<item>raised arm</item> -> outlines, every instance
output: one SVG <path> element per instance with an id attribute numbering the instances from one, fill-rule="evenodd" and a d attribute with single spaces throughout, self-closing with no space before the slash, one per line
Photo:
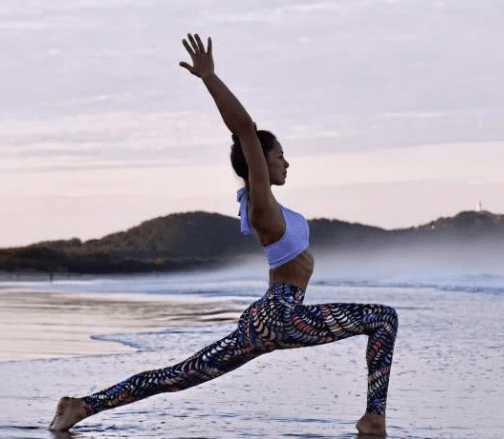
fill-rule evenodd
<path id="1" fill-rule="evenodd" d="M 212 49 L 212 43 L 211 38 L 208 38 L 208 44 L 206 50 L 198 34 L 193 37 L 190 33 L 187 40 L 183 39 L 183 44 L 191 58 L 193 65 L 183 62 L 179 65 L 185 68 L 194 75 L 202 79 L 215 102 L 225 124 L 232 133 L 241 136 L 250 132 L 255 132 L 254 125 L 251 117 L 239 101 L 215 73 Z"/>
<path id="2" fill-rule="evenodd" d="M 266 160 L 256 133 L 255 125 L 252 119 L 241 103 L 215 73 L 212 49 L 212 42 L 209 37 L 206 49 L 197 33 L 193 36 L 189 33 L 187 40 L 183 39 L 183 44 L 192 59 L 192 65 L 182 61 L 180 65 L 196 76 L 202 79 L 215 102 L 225 124 L 231 132 L 240 138 L 240 142 L 249 170 L 249 186 L 253 208 L 263 212 L 273 209 L 277 212 L 278 208 L 271 192 L 269 173 Z"/>

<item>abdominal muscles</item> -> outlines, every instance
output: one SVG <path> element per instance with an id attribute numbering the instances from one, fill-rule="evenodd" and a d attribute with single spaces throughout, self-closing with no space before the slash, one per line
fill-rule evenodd
<path id="1" fill-rule="evenodd" d="M 308 249 L 295 258 L 285 264 L 270 270 L 270 282 L 275 282 L 292 285 L 301 288 L 306 289 L 314 268 L 314 257 Z"/>

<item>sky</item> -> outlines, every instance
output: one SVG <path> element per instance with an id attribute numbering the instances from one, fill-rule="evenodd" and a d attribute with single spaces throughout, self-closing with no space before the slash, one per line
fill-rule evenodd
<path id="1" fill-rule="evenodd" d="M 0 74 L 0 249 L 47 240 L 78 238 L 87 240 L 129 228 L 144 221 L 177 212 L 202 210 L 236 216 L 235 192 L 241 185 L 229 166 L 230 136 L 202 82 L 177 65 L 182 60 L 189 61 L 180 41 L 189 31 L 213 38 L 216 72 L 241 100 L 259 127 L 276 133 L 290 165 L 287 185 L 273 190 L 279 201 L 311 218 L 327 217 L 391 229 L 420 225 L 440 217 L 476 209 L 478 202 L 493 213 L 504 213 L 504 59 L 499 50 L 504 37 L 504 3 L 499 0 L 259 0 L 238 2 L 229 0 L 20 0 L 0 3 L 0 46 L 3 53 Z"/>

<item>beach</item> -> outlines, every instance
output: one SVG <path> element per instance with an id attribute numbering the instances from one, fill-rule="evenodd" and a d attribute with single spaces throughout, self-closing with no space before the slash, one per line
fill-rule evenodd
<path id="1" fill-rule="evenodd" d="M 217 298 L 210 300 L 194 297 L 188 300 L 180 297 L 155 297 L 144 295 L 69 294 L 49 292 L 26 291 L 0 288 L 0 361 L 71 357 L 132 352 L 136 349 L 125 345 L 107 342 L 91 338 L 100 334 L 125 333 L 154 330 L 168 326 L 174 327 L 187 325 L 189 321 L 196 326 L 213 322 L 235 321 L 242 307 Z"/>
<path id="2" fill-rule="evenodd" d="M 365 336 L 317 347 L 275 352 L 262 356 L 231 373 L 187 391 L 163 394 L 89 418 L 64 435 L 47 431 L 57 400 L 64 395 L 83 395 L 100 390 L 137 372 L 171 365 L 230 332 L 241 311 L 254 298 L 246 296 L 122 294 L 59 292 L 11 287 L 0 288 L 1 353 L 0 374 L 4 378 L 0 390 L 0 438 L 43 438 L 66 437 L 85 439 L 119 438 L 227 438 L 248 437 L 357 438 L 354 425 L 364 410 L 366 390 Z M 379 302 L 394 306 L 399 313 L 400 323 L 388 400 L 388 435 L 393 438 L 489 438 L 500 438 L 504 423 L 500 410 L 504 393 L 501 377 L 504 372 L 504 331 L 500 316 L 504 298 L 499 294 L 456 292 L 424 287 L 377 287 L 334 285 L 318 282 L 308 292 L 307 301 Z"/>

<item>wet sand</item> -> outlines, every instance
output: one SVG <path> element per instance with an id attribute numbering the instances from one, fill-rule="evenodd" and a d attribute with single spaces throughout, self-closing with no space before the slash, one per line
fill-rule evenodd
<path id="1" fill-rule="evenodd" d="M 0 361 L 56 358 L 132 352 L 136 349 L 120 344 L 97 340 L 91 337 L 103 334 L 130 333 L 154 330 L 160 328 L 184 326 L 190 322 L 196 326 L 210 323 L 235 321 L 247 301 L 215 298 L 210 298 L 121 294 L 72 294 L 28 291 L 0 287 Z"/>
<path id="2" fill-rule="evenodd" d="M 4 289 L 0 293 L 1 350 L 4 359 L 0 364 L 0 437 L 46 439 L 174 438 L 185 439 L 287 438 L 357 439 L 354 425 L 364 410 L 366 397 L 365 337 L 356 337 L 336 343 L 310 348 L 274 352 L 263 356 L 220 378 L 183 392 L 161 394 L 136 403 L 101 413 L 76 426 L 71 434 L 55 435 L 47 430 L 57 401 L 62 395 L 80 396 L 100 390 L 140 371 L 169 366 L 228 333 L 246 303 L 246 299 L 115 295 L 101 295 L 25 292 Z M 501 413 L 504 365 L 504 329 L 501 322 L 503 298 L 485 294 L 447 293 L 427 288 L 390 289 L 341 287 L 328 290 L 328 294 L 339 301 L 380 302 L 396 307 L 400 321 L 388 401 L 388 438 L 406 439 L 501 439 L 504 421 Z M 7 347 L 12 336 L 24 347 L 9 351 Z M 110 334 L 95 341 L 88 337 Z"/>

